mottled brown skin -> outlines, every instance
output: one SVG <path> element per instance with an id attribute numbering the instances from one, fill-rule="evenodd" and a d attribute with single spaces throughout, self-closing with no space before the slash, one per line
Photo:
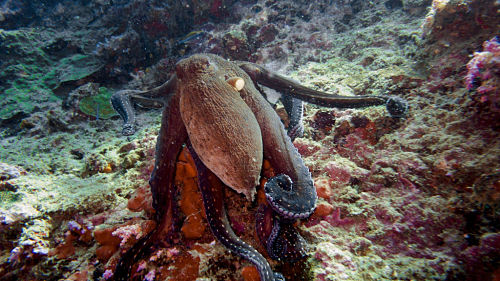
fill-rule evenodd
<path id="1" fill-rule="evenodd" d="M 177 217 L 175 213 L 174 195 L 176 191 L 174 184 L 176 159 L 184 144 L 188 145 L 197 167 L 199 184 L 208 221 L 213 234 L 226 248 L 255 264 L 263 281 L 282 280 L 281 274 L 273 272 L 266 259 L 253 248 L 239 239 L 232 230 L 228 221 L 224 205 L 223 190 L 225 184 L 252 200 L 259 177 L 263 159 L 267 159 L 277 175 L 269 180 L 265 187 L 266 196 L 275 213 L 269 221 L 275 226 L 261 235 L 271 256 L 276 258 L 294 256 L 295 248 L 300 252 L 301 248 L 295 245 L 304 243 L 291 225 L 293 219 L 308 217 L 314 210 L 317 198 L 311 176 L 286 132 L 278 116 L 254 83 L 261 83 L 294 98 L 298 98 L 326 106 L 345 107 L 358 107 L 385 104 L 392 115 L 400 115 L 406 113 L 406 104 L 397 98 L 370 96 L 345 97 L 323 93 L 302 86 L 288 79 L 270 72 L 254 64 L 243 62 L 230 62 L 211 54 L 198 54 L 180 61 L 176 66 L 176 73 L 163 85 L 148 91 L 120 91 L 112 97 L 113 106 L 125 121 L 123 134 L 133 134 L 135 119 L 131 103 L 143 100 L 155 100 L 165 104 L 156 150 L 155 167 L 150 180 L 158 228 L 145 237 L 123 256 L 115 272 L 115 280 L 127 280 L 131 266 L 151 245 L 174 236 Z M 236 77 L 243 79 L 245 84 L 239 91 L 227 82 Z"/>
<path id="2" fill-rule="evenodd" d="M 190 142 L 204 164 L 226 184 L 238 192 L 243 194 L 252 201 L 258 184 L 263 158 L 263 148 L 261 131 L 255 116 L 240 95 L 231 85 L 226 82 L 232 75 L 240 75 L 244 73 L 232 73 L 225 68 L 221 69 L 218 62 L 209 62 L 209 58 L 196 56 L 181 61 L 177 64 L 176 71 L 179 84 L 181 116 L 188 132 Z"/>

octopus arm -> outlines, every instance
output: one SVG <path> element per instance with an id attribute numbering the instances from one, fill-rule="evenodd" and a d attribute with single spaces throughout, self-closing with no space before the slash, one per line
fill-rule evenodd
<path id="1" fill-rule="evenodd" d="M 280 99 L 289 117 L 289 123 L 287 133 L 292 141 L 297 137 L 302 137 L 304 132 L 304 128 L 302 120 L 303 114 L 303 102 L 300 100 L 292 97 L 288 95 L 283 95 Z"/>
<path id="2" fill-rule="evenodd" d="M 380 105 L 385 105 L 389 113 L 392 117 L 404 117 L 408 109 L 407 102 L 403 99 L 398 97 L 370 95 L 350 96 L 344 96 L 335 94 L 331 94 L 315 90 L 304 86 L 288 78 L 272 72 L 257 64 L 246 62 L 240 62 L 239 67 L 249 74 L 254 83 L 258 83 L 282 93 L 307 102 L 321 106 L 341 108 L 359 108 Z"/>
<path id="3" fill-rule="evenodd" d="M 110 100 L 113 107 L 124 121 L 122 132 L 123 135 L 132 135 L 136 132 L 135 123 L 136 123 L 135 112 L 133 108 L 133 104 L 137 104 L 144 107 L 155 108 L 159 108 L 164 105 L 165 101 L 176 88 L 177 79 L 175 75 L 173 77 L 163 84 L 147 91 L 133 90 L 122 90 L 117 92 L 112 95 Z"/>
<path id="4" fill-rule="evenodd" d="M 129 280 L 129 276 L 131 269 L 135 262 L 148 251 L 151 246 L 159 241 L 171 240 L 176 232 L 177 220 L 178 216 L 175 211 L 175 197 L 176 189 L 174 183 L 176 161 L 171 159 L 177 159 L 183 145 L 187 139 L 187 132 L 181 119 L 179 109 L 179 94 L 174 94 L 168 101 L 163 111 L 162 120 L 162 124 L 157 141 L 155 166 L 149 182 L 151 188 L 153 199 L 153 206 L 156 212 L 155 219 L 157 223 L 157 227 L 150 233 L 139 241 L 129 250 L 123 255 L 115 270 L 115 280 Z"/>
<path id="5" fill-rule="evenodd" d="M 314 211 L 317 199 L 316 193 L 311 176 L 308 169 L 303 162 L 297 150 L 293 145 L 279 117 L 272 107 L 267 101 L 255 88 L 252 83 L 247 83 L 248 85 L 240 92 L 242 97 L 254 113 L 260 127 L 263 143 L 264 159 L 267 159 L 278 176 L 270 179 L 265 186 L 266 196 L 273 209 L 282 216 L 291 219 L 306 218 Z"/>
<path id="6" fill-rule="evenodd" d="M 149 182 L 153 198 L 153 207 L 156 211 L 156 220 L 162 223 L 162 219 L 167 214 L 172 211 L 172 206 L 173 194 L 175 190 L 174 184 L 176 161 L 184 143 L 187 141 L 188 137 L 187 131 L 181 118 L 179 105 L 180 93 L 175 93 L 167 102 L 162 115 L 162 123 L 157 140 L 155 156 L 155 165 Z"/>
<path id="7" fill-rule="evenodd" d="M 217 240 L 232 252 L 248 260 L 256 266 L 262 281 L 275 281 L 284 280 L 283 276 L 279 273 L 273 272 L 267 260 L 256 250 L 251 246 L 240 239 L 233 231 L 228 220 L 227 213 L 224 204 L 224 198 L 223 191 L 225 187 L 218 177 L 205 166 L 196 153 L 192 146 L 188 144 L 189 150 L 193 158 L 197 171 L 199 188 L 202 195 L 203 202 L 208 223 L 213 234 Z"/>
<path id="8" fill-rule="evenodd" d="M 261 204 L 256 215 L 256 232 L 261 242 L 266 248 L 266 250 L 271 258 L 275 260 L 290 262 L 295 262 L 305 257 L 306 255 L 306 242 L 293 226 L 293 222 L 286 219 L 282 219 L 275 215 L 272 209 L 269 205 Z"/>

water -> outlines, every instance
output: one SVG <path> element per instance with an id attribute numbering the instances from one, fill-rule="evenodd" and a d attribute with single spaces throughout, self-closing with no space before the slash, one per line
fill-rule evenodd
<path id="1" fill-rule="evenodd" d="M 230 226 L 234 234 L 262 255 L 256 263 L 273 271 L 288 280 L 498 280 L 500 253 L 499 215 L 500 147 L 498 0 L 356 1 L 266 1 L 262 0 L 152 1 L 125 0 L 61 1 L 0 1 L 0 253 L 0 280 L 256 280 L 260 274 L 241 250 L 228 250 L 214 228 Z M 218 148 L 220 156 L 214 165 L 227 165 L 230 178 L 256 177 L 260 185 L 247 187 L 246 197 L 219 181 L 217 175 L 200 176 L 182 137 L 185 120 L 173 113 L 169 127 L 158 104 L 167 104 L 167 113 L 176 107 L 174 96 L 197 79 L 208 89 L 216 86 L 225 90 L 203 91 L 243 105 L 232 98 L 249 94 L 270 99 L 275 109 L 264 109 L 290 129 L 294 147 L 277 145 L 291 141 L 284 133 L 279 139 L 272 136 L 282 128 L 266 121 L 258 124 L 261 131 L 238 119 L 238 109 L 230 119 L 218 103 L 194 121 L 200 129 L 207 124 L 215 125 L 203 135 L 190 129 L 188 138 L 201 138 L 210 151 L 213 138 L 232 145 Z M 200 65 L 190 64 L 191 71 L 221 71 L 209 76 L 174 77 L 176 62 L 198 53 L 211 53 L 231 61 L 249 61 L 265 68 L 273 74 L 257 81 L 245 80 L 245 88 L 239 92 L 224 81 L 245 75 L 217 64 L 213 58 Z M 345 96 L 368 96 L 378 101 L 356 108 L 332 108 L 313 105 L 328 96 L 311 98 L 303 104 L 282 101 L 304 91 L 293 82 L 323 93 Z M 123 101 L 135 116 L 133 135 L 122 136 L 123 121 L 107 100 L 119 90 L 136 90 Z M 299 189 L 307 184 L 310 174 L 317 194 L 316 209 L 310 217 L 298 220 L 283 218 L 316 197 Z M 280 173 L 288 173 L 294 183 L 278 181 L 282 189 L 272 200 L 265 193 L 266 181 Z M 390 96 L 407 102 L 408 110 L 404 116 L 390 116 L 384 101 Z M 297 149 L 303 159 L 273 160 L 271 148 L 285 156 Z M 225 140 L 225 129 L 231 126 L 242 127 L 245 134 Z M 222 226 L 214 222 L 222 211 L 223 201 L 230 223 Z M 160 233 L 155 220 L 174 224 L 168 233 Z M 281 212 L 275 203 L 286 199 L 291 208 Z M 173 137 L 156 144 L 163 121 L 163 133 Z M 263 167 L 260 172 L 245 168 L 247 161 Z M 161 216 L 173 206 L 174 221 Z M 198 178 L 210 188 L 198 191 Z M 147 249 L 133 259 L 134 249 Z M 250 107 L 257 120 L 264 115 Z M 255 84 L 259 91 L 244 92 Z"/>

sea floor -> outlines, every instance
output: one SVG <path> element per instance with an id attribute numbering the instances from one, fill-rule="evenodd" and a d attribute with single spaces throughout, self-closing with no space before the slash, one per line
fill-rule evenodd
<path id="1" fill-rule="evenodd" d="M 391 118 L 383 106 L 341 110 L 306 104 L 304 114 L 305 134 L 293 142 L 312 174 L 319 197 L 317 211 L 308 219 L 302 220 L 295 225 L 307 242 L 307 257 L 295 263 L 269 261 L 275 270 L 283 273 L 287 280 L 498 280 L 500 260 L 500 151 L 498 95 L 500 49 L 488 49 L 490 54 L 478 55 L 473 52 L 486 52 L 486 42 L 494 42 L 497 18 L 488 18 L 489 11 L 500 8 L 496 1 L 372 1 L 356 6 L 356 1 L 321 1 L 309 7 L 301 1 L 284 1 L 271 5 L 271 1 L 244 1 L 234 4 L 246 18 L 228 23 L 198 25 L 211 36 L 202 46 L 184 50 L 189 54 L 200 51 L 215 52 L 231 59 L 240 59 L 243 52 L 252 60 L 315 89 L 347 95 L 371 94 L 400 96 L 408 101 L 409 111 L 405 118 Z M 0 143 L 0 280 L 109 280 L 120 255 L 154 227 L 148 180 L 154 164 L 156 139 L 161 120 L 161 109 L 138 109 L 138 131 L 132 136 L 121 136 L 122 121 L 116 116 L 103 119 L 78 109 L 65 107 L 64 87 L 81 79 L 80 75 L 62 82 L 54 95 L 43 82 L 51 78 L 12 76 L 3 64 L 2 77 L 10 77 L 11 91 L 16 85 L 15 114 L 0 112 L 2 116 Z M 135 268 L 137 280 L 259 280 L 250 263 L 230 253 L 214 239 L 205 220 L 198 190 L 187 190 L 192 177 L 184 175 L 178 200 L 182 230 L 176 240 L 165 248 L 156 249 Z M 226 190 L 227 206 L 235 232 L 259 250 L 265 252 L 254 232 L 256 205 L 230 190 Z M 136 72 L 128 83 L 118 80 L 105 86 L 110 89 L 133 87 L 145 88 L 161 84 L 163 60 L 141 72 Z M 0 35 L 14 42 L 41 40 L 48 28 L 35 36 L 22 27 L 16 30 L 1 30 Z M 44 101 L 28 106 L 22 97 L 37 92 Z M 489 73 L 488 77 L 473 73 L 470 59 L 482 60 L 477 73 Z M 476 86 L 467 85 L 467 75 L 474 75 Z M 60 69 L 62 63 L 50 63 L 42 67 Z M 95 74 L 87 63 L 79 68 Z M 78 40 L 93 35 L 78 33 Z M 294 10 L 308 12 L 306 19 Z M 20 81 L 34 86 L 29 91 Z M 233 53 L 232 43 L 242 52 Z M 11 93 L 1 84 L 5 96 Z M 45 60 L 39 56 L 33 65 Z M 77 65 L 74 58 L 67 65 Z M 282 106 L 278 104 L 277 111 L 282 114 Z"/>

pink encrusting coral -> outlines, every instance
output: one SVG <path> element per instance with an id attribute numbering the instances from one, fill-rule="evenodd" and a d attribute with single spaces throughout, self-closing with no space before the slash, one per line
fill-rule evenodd
<path id="1" fill-rule="evenodd" d="M 500 106 L 500 75 L 499 0 L 442 0 L 308 1 L 228 0 L 190 1 L 189 8 L 178 1 L 121 0 L 117 6 L 102 0 L 76 1 L 51 0 L 71 4 L 74 15 L 51 14 L 50 4 L 39 17 L 49 24 L 61 24 L 61 34 L 52 39 L 55 30 L 38 29 L 32 34 L 41 37 L 39 49 L 20 41 L 0 53 L 2 82 L 8 86 L 11 75 L 28 84 L 29 67 L 4 69 L 21 49 L 49 52 L 92 52 L 106 62 L 98 81 L 107 87 L 148 89 L 165 82 L 179 57 L 210 51 L 231 60 L 250 60 L 314 89 L 340 95 L 393 95 L 409 100 L 407 118 L 390 118 L 384 106 L 363 109 L 333 109 L 304 104 L 304 135 L 293 142 L 312 175 L 318 198 L 315 214 L 294 224 L 306 242 L 307 257 L 294 264 L 268 259 L 271 267 L 293 281 L 330 280 L 461 280 L 500 281 L 500 234 L 498 224 L 500 213 Z M 36 113 L 0 121 L 0 257 L 0 280 L 114 280 L 121 273 L 115 269 L 125 252 L 156 227 L 149 180 L 155 164 L 155 148 L 161 112 L 138 110 L 137 120 L 140 129 L 134 137 L 120 137 L 120 120 L 86 120 L 81 124 L 57 101 L 36 106 Z M 214 240 L 205 215 L 194 169 L 184 152 L 176 159 L 175 231 L 170 239 L 163 237 L 130 267 L 131 280 L 259 280 L 258 273 L 251 264 L 231 254 Z M 266 199 L 263 193 L 252 203 L 226 188 L 223 195 L 234 233 L 269 258 L 254 228 L 258 205 Z M 16 39 L 34 40 L 25 30 L 0 30 L 0 49 Z M 87 20 L 94 20 L 92 32 L 69 32 L 66 27 L 88 26 Z M 273 172 L 264 162 L 261 187 Z M 286 126 L 289 120 L 280 102 L 275 106 Z M 203 25 L 179 27 L 187 17 Z M 26 56 L 45 63 L 46 56 Z M 183 40 L 193 30 L 197 39 Z M 72 72 L 58 65 L 61 75 Z M 6 15 L 3 23 L 13 21 Z M 268 98 L 273 94 L 262 88 Z M 29 91 L 31 99 L 38 91 Z M 135 78 L 125 85 L 128 76 Z"/>
<path id="2" fill-rule="evenodd" d="M 472 89 L 479 88 L 477 84 L 490 79 L 498 75 L 500 63 L 500 42 L 498 41 L 498 37 L 495 37 L 490 40 L 483 43 L 483 52 L 474 52 L 474 56 L 467 65 L 468 72 L 466 78 L 465 77 L 467 89 L 471 90 Z"/>
<path id="3" fill-rule="evenodd" d="M 470 90 L 474 90 L 479 97 L 480 102 L 485 103 L 490 101 L 490 108 L 494 111 L 500 111 L 500 107 L 499 103 L 500 99 L 500 44 L 498 36 L 497 36 L 483 43 L 483 51 L 479 52 L 475 52 L 473 57 L 467 65 L 468 72 L 465 78 L 466 87 Z"/>

